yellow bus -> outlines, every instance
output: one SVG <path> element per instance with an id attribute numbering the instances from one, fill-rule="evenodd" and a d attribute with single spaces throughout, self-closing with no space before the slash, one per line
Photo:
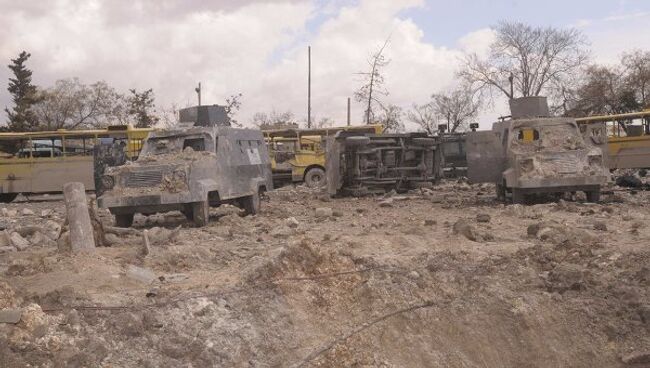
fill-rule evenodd
<path id="1" fill-rule="evenodd" d="M 352 131 L 373 134 L 382 134 L 384 129 L 383 125 L 370 125 L 335 127 L 312 129 L 285 129 L 263 130 L 271 159 L 274 182 L 303 182 L 310 187 L 321 187 L 325 185 L 325 150 L 323 146 L 323 138 L 333 135 L 340 131 Z"/>
<path id="2" fill-rule="evenodd" d="M 60 193 L 65 183 L 75 181 L 83 183 L 87 190 L 95 190 L 95 150 L 101 146 L 115 147 L 114 152 L 123 152 L 121 160 L 132 160 L 136 158 L 151 128 L 134 128 L 129 125 L 111 126 L 105 129 L 87 130 L 64 130 L 32 132 L 0 133 L 0 202 L 9 203 L 19 194 L 31 194 Z"/>
<path id="3" fill-rule="evenodd" d="M 577 118 L 576 122 L 581 125 L 588 124 L 605 123 L 607 127 L 608 167 L 612 169 L 639 168 L 650 168 L 650 109 L 638 112 L 612 115 L 594 116 L 581 118 Z M 622 127 L 620 123 L 625 123 L 625 128 Z"/>

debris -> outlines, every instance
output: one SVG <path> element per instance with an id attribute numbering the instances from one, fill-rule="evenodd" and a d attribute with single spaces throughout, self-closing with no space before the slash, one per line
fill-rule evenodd
<path id="1" fill-rule="evenodd" d="M 288 218 L 287 218 L 285 222 L 286 222 L 287 226 L 291 228 L 297 228 L 299 225 L 300 224 L 298 220 L 294 217 L 290 217 Z"/>
<path id="2" fill-rule="evenodd" d="M 606 222 L 602 221 L 597 221 L 595 222 L 594 222 L 593 226 L 595 230 L 604 231 L 608 231 Z"/>
<path id="3" fill-rule="evenodd" d="M 491 217 L 489 214 L 481 213 L 479 214 L 477 214 L 476 219 L 477 222 L 482 223 L 488 223 L 491 221 Z"/>
<path id="4" fill-rule="evenodd" d="M 72 252 L 87 251 L 93 251 L 95 247 L 94 233 L 88 208 L 88 204 L 85 193 L 84 183 L 76 182 L 65 183 L 63 189 L 66 207 L 66 216 L 70 231 L 70 248 Z"/>
<path id="5" fill-rule="evenodd" d="M 142 233 L 143 246 L 142 249 L 142 256 L 146 257 L 147 256 L 150 254 L 150 248 L 151 248 L 149 239 L 148 234 L 148 230 L 145 229 Z"/>
<path id="6" fill-rule="evenodd" d="M 131 279 L 142 283 L 149 284 L 153 282 L 157 278 L 154 272 L 148 269 L 139 267 L 134 265 L 128 265 L 127 267 L 126 276 Z"/>
<path id="7" fill-rule="evenodd" d="M 0 310 L 0 323 L 2 323 L 17 324 L 21 319 L 22 313 L 22 309 L 4 309 Z"/>
<path id="8" fill-rule="evenodd" d="M 24 208 L 21 212 L 22 215 L 25 216 L 30 216 L 35 215 L 34 211 L 28 208 Z"/>
<path id="9" fill-rule="evenodd" d="M 626 364 L 632 365 L 633 364 L 646 364 L 650 363 L 650 350 L 645 350 L 647 351 L 639 351 L 628 354 L 622 357 L 622 362 Z"/>
<path id="10" fill-rule="evenodd" d="M 476 232 L 473 227 L 467 220 L 463 219 L 459 219 L 453 226 L 453 234 L 459 234 L 464 236 L 468 239 L 473 241 L 477 241 L 477 236 Z"/>
<path id="11" fill-rule="evenodd" d="M 116 235 L 112 233 L 107 233 L 105 236 L 106 245 L 109 246 L 117 245 L 121 243 L 121 242 L 120 238 Z"/>
<path id="12" fill-rule="evenodd" d="M 393 207 L 393 198 L 388 198 L 379 202 L 379 207 L 390 208 L 388 207 Z"/>
<path id="13" fill-rule="evenodd" d="M 624 175 L 616 178 L 616 182 L 615 180 L 616 185 L 623 187 L 634 188 L 639 188 L 643 186 L 643 184 L 641 180 L 637 177 L 633 175 Z"/>
<path id="14" fill-rule="evenodd" d="M 18 250 L 15 247 L 11 246 L 0 246 L 0 254 L 10 252 L 15 252 Z"/>
<path id="15" fill-rule="evenodd" d="M 424 225 L 427 226 L 433 226 L 437 224 L 437 221 L 433 219 L 425 219 L 424 221 Z"/>
<path id="16" fill-rule="evenodd" d="M 11 242 L 16 249 L 20 251 L 22 251 L 28 248 L 28 247 L 32 245 L 18 233 L 14 232 L 10 234 L 10 238 Z"/>
<path id="17" fill-rule="evenodd" d="M 315 217 L 319 219 L 327 218 L 332 216 L 333 215 L 333 211 L 331 208 L 327 207 L 321 207 L 315 209 Z"/>

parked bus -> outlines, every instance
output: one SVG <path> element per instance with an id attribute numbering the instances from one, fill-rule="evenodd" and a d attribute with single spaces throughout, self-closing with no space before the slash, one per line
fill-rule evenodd
<path id="1" fill-rule="evenodd" d="M 269 153 L 271 157 L 273 176 L 274 182 L 303 182 L 310 187 L 324 187 L 326 178 L 325 167 L 325 154 L 323 138 L 333 135 L 340 131 L 351 131 L 372 134 L 382 134 L 384 129 L 383 125 L 372 125 L 333 127 L 314 129 L 285 129 L 263 130 L 266 142 L 269 148 Z"/>
<path id="2" fill-rule="evenodd" d="M 607 133 L 607 147 L 608 154 L 607 165 L 610 169 L 641 168 L 650 168 L 650 109 L 639 112 L 611 115 L 595 116 L 581 118 L 577 118 L 575 122 L 584 127 L 589 125 L 606 123 Z"/>
<path id="3" fill-rule="evenodd" d="M 15 199 L 18 194 L 60 193 L 64 184 L 73 181 L 82 182 L 88 190 L 95 190 L 95 180 L 96 152 L 101 146 L 110 147 L 109 151 L 117 153 L 116 162 L 136 159 L 151 128 L 136 128 L 126 125 L 121 126 L 111 126 L 105 129 L 87 130 L 65 130 L 10 133 L 0 133 L 0 202 L 8 203 Z"/>

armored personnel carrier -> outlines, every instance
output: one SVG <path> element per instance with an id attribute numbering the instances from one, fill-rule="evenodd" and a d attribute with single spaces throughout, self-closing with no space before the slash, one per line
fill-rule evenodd
<path id="1" fill-rule="evenodd" d="M 513 203 L 525 203 L 529 196 L 540 193 L 555 193 L 585 191 L 588 202 L 599 202 L 601 186 L 607 182 L 609 173 L 605 164 L 606 131 L 597 127 L 581 132 L 574 118 L 550 117 L 545 97 L 528 97 L 511 101 L 511 118 L 493 124 L 492 131 L 468 132 L 467 140 L 468 179 L 472 182 L 492 182 L 496 184 L 497 198 L 504 200 L 509 196 Z"/>

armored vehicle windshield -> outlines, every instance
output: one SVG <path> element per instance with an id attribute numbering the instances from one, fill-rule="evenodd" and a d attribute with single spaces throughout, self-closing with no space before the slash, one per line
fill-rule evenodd
<path id="1" fill-rule="evenodd" d="M 141 152 L 141 156 L 160 155 L 174 153 L 179 153 L 185 150 L 189 147 L 194 151 L 214 151 L 209 148 L 215 145 L 210 143 L 213 141 L 211 136 L 207 134 L 194 134 L 192 135 L 183 135 L 151 137 L 147 140 Z"/>
<path id="2" fill-rule="evenodd" d="M 530 121 L 517 124 L 511 129 L 510 148 L 515 153 L 528 153 L 552 150 L 554 152 L 561 152 L 578 150 L 586 148 L 583 138 L 575 124 L 568 122 L 560 122 L 552 123 L 546 122 L 542 123 Z"/>

